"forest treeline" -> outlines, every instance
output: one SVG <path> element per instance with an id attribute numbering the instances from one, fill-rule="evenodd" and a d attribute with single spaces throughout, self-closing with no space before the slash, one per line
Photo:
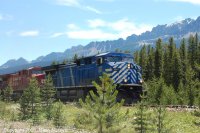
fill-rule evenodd
<path id="1" fill-rule="evenodd" d="M 167 43 L 163 42 L 162 39 L 157 39 L 155 47 L 149 45 L 145 45 L 138 51 L 134 52 L 134 61 L 142 67 L 143 75 L 143 79 L 145 80 L 146 86 L 148 93 L 149 102 L 157 104 L 161 103 L 164 104 L 187 104 L 191 106 L 194 105 L 200 105 L 200 42 L 197 34 L 193 35 L 189 35 L 191 36 L 187 39 L 182 39 L 180 44 L 176 44 L 172 36 Z"/>

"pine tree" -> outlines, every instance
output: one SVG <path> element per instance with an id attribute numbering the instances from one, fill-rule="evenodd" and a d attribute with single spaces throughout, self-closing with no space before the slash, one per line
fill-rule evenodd
<path id="1" fill-rule="evenodd" d="M 40 90 L 38 83 L 38 81 L 34 78 L 33 77 L 30 81 L 29 85 L 28 85 L 27 89 L 25 89 L 22 96 L 20 100 L 20 110 L 22 114 L 22 119 L 31 118 L 33 119 L 33 123 L 34 125 L 39 123 L 40 122 L 40 118 L 38 117 L 40 117 L 41 107 Z"/>
<path id="2" fill-rule="evenodd" d="M 5 102 L 10 102 L 12 98 L 13 90 L 11 86 L 9 84 L 5 89 L 3 93 L 3 98 Z"/>
<path id="3" fill-rule="evenodd" d="M 198 38 L 196 35 L 195 37 L 191 35 L 190 35 L 189 39 L 188 52 L 188 56 L 189 62 L 192 68 L 193 70 L 195 65 L 195 64 L 197 60 L 197 46 Z"/>
<path id="4" fill-rule="evenodd" d="M 54 61 L 50 64 L 53 65 L 55 65 L 60 64 L 56 61 Z"/>
<path id="5" fill-rule="evenodd" d="M 53 106 L 53 124 L 58 128 L 65 126 L 66 122 L 66 119 L 64 113 L 65 109 L 64 111 L 64 106 L 62 102 L 60 101 L 58 102 L 56 102 Z"/>
<path id="6" fill-rule="evenodd" d="M 136 132 L 141 133 L 145 133 L 152 130 L 151 125 L 152 127 L 151 122 L 151 114 L 152 113 L 148 112 L 148 107 L 147 103 L 145 99 L 147 98 L 144 95 L 140 97 L 142 98 L 141 102 L 138 105 L 137 111 L 136 112 L 134 116 L 136 117 L 132 123 L 134 125 L 135 129 Z"/>
<path id="7" fill-rule="evenodd" d="M 54 99 L 55 93 L 55 89 L 53 84 L 53 80 L 50 74 L 48 75 L 47 76 L 41 90 L 41 97 L 44 104 L 43 107 L 47 118 L 49 121 L 52 117 L 52 106 Z"/>
<path id="8" fill-rule="evenodd" d="M 173 60 L 174 55 L 176 47 L 176 43 L 175 45 L 174 40 L 172 36 L 169 40 L 169 47 L 168 45 L 169 49 L 169 58 Z"/>
<path id="9" fill-rule="evenodd" d="M 194 56 L 194 62 L 197 63 L 198 61 L 198 47 L 199 43 L 198 34 L 196 33 L 194 37 L 194 46 L 195 50 L 194 53 L 195 51 Z"/>
<path id="10" fill-rule="evenodd" d="M 20 116 L 22 120 L 24 120 L 30 118 L 30 114 L 29 110 L 30 112 L 29 105 L 29 99 L 28 94 L 25 94 L 25 91 L 19 101 L 20 107 L 19 111 L 20 109 Z"/>
<path id="11" fill-rule="evenodd" d="M 143 78 L 146 79 L 147 69 L 146 71 L 147 60 L 147 56 L 146 45 L 143 45 L 142 49 L 141 49 L 139 54 L 140 54 L 139 60 L 139 64 L 142 68 L 143 72 Z"/>
<path id="12" fill-rule="evenodd" d="M 165 81 L 166 84 L 169 85 L 171 84 L 171 80 L 170 79 L 172 76 L 173 75 L 169 73 L 171 73 L 171 66 L 170 68 L 171 59 L 169 57 L 169 46 L 168 45 L 164 45 L 164 49 L 163 62 L 164 60 L 163 65 L 163 77 Z"/>
<path id="13" fill-rule="evenodd" d="M 161 100 L 164 86 L 165 86 L 164 80 L 161 78 L 159 80 L 158 78 L 157 86 L 158 84 L 157 89 L 155 94 L 155 98 L 156 102 L 158 105 L 161 104 Z"/>
<path id="14" fill-rule="evenodd" d="M 173 87 L 171 86 L 166 86 L 166 84 L 164 84 L 162 90 L 161 99 L 160 100 L 160 104 L 165 105 L 176 105 L 177 103 L 177 94 L 175 92 Z"/>
<path id="15" fill-rule="evenodd" d="M 182 61 L 187 59 L 187 52 L 186 48 L 185 39 L 183 38 L 181 42 L 180 48 L 179 53 L 180 51 L 180 57 Z"/>
<path id="16" fill-rule="evenodd" d="M 174 72 L 174 67 L 176 66 L 175 63 L 176 65 L 175 58 L 176 48 L 176 44 L 175 44 L 172 36 L 169 40 L 169 47 L 168 45 L 169 49 L 169 53 L 168 58 L 169 67 L 168 65 L 169 69 L 169 73 L 168 71 L 169 79 L 169 81 L 172 85 L 174 80 L 174 76 L 175 76 L 173 72 Z"/>
<path id="17" fill-rule="evenodd" d="M 182 71 L 181 62 L 180 56 L 178 51 L 175 51 L 173 63 L 172 70 L 173 68 L 173 77 L 172 84 L 175 91 L 178 92 L 178 87 L 180 82 L 183 78 L 182 73 L 183 75 Z"/>
<path id="18" fill-rule="evenodd" d="M 182 67 L 181 65 L 182 71 L 182 79 L 183 83 L 186 83 L 186 72 L 188 64 L 187 53 L 185 41 L 185 40 L 184 38 L 181 42 L 181 45 L 179 50 L 181 61 Z"/>
<path id="19" fill-rule="evenodd" d="M 200 43 L 199 41 L 198 47 L 198 51 L 197 54 L 198 52 L 197 58 L 198 56 L 197 63 L 199 67 L 200 65 Z M 198 78 L 200 81 L 200 70 L 198 73 Z"/>
<path id="20" fill-rule="evenodd" d="M 73 58 L 73 62 L 74 62 L 78 59 L 78 55 L 76 53 Z"/>
<path id="21" fill-rule="evenodd" d="M 156 112 L 155 110 L 156 115 L 155 122 L 156 128 L 156 132 L 159 133 L 167 133 L 171 131 L 166 127 L 167 122 L 166 124 L 166 108 L 161 105 L 158 105 L 156 108 Z"/>
<path id="22" fill-rule="evenodd" d="M 178 87 L 177 100 L 178 104 L 181 105 L 186 105 L 188 103 L 188 99 L 186 91 L 185 92 L 186 88 L 185 88 L 183 83 L 181 80 L 180 83 Z"/>
<path id="23" fill-rule="evenodd" d="M 187 88 L 186 92 L 187 90 L 188 101 L 188 105 L 193 106 L 194 104 L 195 97 L 194 86 L 194 78 L 195 74 L 191 67 L 189 66 L 186 71 L 186 90 Z"/>
<path id="24" fill-rule="evenodd" d="M 0 88 L 0 103 L 3 98 L 1 97 L 3 97 L 2 94 L 2 90 Z"/>
<path id="25" fill-rule="evenodd" d="M 163 70 L 163 58 L 162 45 L 162 41 L 163 40 L 159 39 L 158 40 L 156 43 L 155 58 L 154 62 L 155 68 L 155 69 L 154 73 L 155 77 L 160 78 L 162 74 Z"/>
<path id="26" fill-rule="evenodd" d="M 157 105 L 171 103 L 175 101 L 176 101 L 176 96 L 173 89 L 172 88 L 167 86 L 165 83 L 163 78 L 154 78 L 153 80 L 148 82 L 148 87 L 147 94 L 148 102 L 152 105 Z"/>
<path id="27" fill-rule="evenodd" d="M 146 70 L 147 68 L 146 73 L 146 80 L 152 80 L 154 76 L 154 48 L 149 45 L 148 48 L 148 55 L 147 59 L 148 57 L 147 61 L 147 65 Z"/>
<path id="28" fill-rule="evenodd" d="M 134 60 L 138 65 L 139 63 L 139 52 L 137 51 L 135 51 L 133 57 L 134 55 Z"/>
<path id="29" fill-rule="evenodd" d="M 87 96 L 84 102 L 80 99 L 80 105 L 84 108 L 90 113 L 91 119 L 92 121 L 93 119 L 93 123 L 96 123 L 97 131 L 98 133 L 109 132 L 116 132 L 120 131 L 120 129 L 119 122 L 123 120 L 125 116 L 118 113 L 120 113 L 120 109 L 123 104 L 124 100 L 123 99 L 120 103 L 116 103 L 117 91 L 115 88 L 115 85 L 113 85 L 113 81 L 110 79 L 108 75 L 104 73 L 102 77 L 100 77 L 101 84 L 97 84 L 96 82 L 93 82 L 93 85 L 96 87 L 97 91 L 95 94 L 92 90 L 88 93 L 91 94 Z M 118 125 L 118 129 L 112 127 L 116 127 L 117 124 Z"/>

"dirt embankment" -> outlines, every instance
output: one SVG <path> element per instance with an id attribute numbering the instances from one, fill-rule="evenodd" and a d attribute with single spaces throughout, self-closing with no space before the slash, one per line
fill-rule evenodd
<path id="1" fill-rule="evenodd" d="M 56 128 L 53 127 L 49 125 L 48 124 L 47 122 L 46 125 L 36 126 L 32 126 L 27 122 L 12 122 L 8 121 L 0 120 L 0 133 L 91 133 L 89 132 L 84 130 L 80 130 L 72 127 Z"/>

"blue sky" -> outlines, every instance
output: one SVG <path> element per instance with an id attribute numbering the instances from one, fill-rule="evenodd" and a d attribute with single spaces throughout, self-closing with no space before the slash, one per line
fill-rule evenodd
<path id="1" fill-rule="evenodd" d="M 18 59 L 19 57 L 23 57 L 29 61 L 34 59 L 41 55 L 45 55 L 51 52 L 62 52 L 66 49 L 80 44 L 85 45 L 91 41 L 111 40 L 119 38 L 125 38 L 133 33 L 138 35 L 146 31 L 159 24 L 167 24 L 187 18 L 195 18 L 200 16 L 200 0 L 0 0 L 0 65 L 11 59 Z"/>

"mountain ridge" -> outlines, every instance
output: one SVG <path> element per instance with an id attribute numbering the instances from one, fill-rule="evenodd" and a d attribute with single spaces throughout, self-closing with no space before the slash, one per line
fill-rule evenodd
<path id="1" fill-rule="evenodd" d="M 82 45 L 77 45 L 65 50 L 64 52 L 53 52 L 45 56 L 40 56 L 34 60 L 33 60 L 29 62 L 23 58 L 20 58 L 16 60 L 14 59 L 8 60 L 7 62 L 0 66 L 0 74 L 10 73 L 18 70 L 17 67 L 22 66 L 21 69 L 27 68 L 27 67 L 35 65 L 42 65 L 40 66 L 50 65 L 52 61 L 61 61 L 67 58 L 72 58 L 77 52 L 79 56 L 87 56 L 97 54 L 98 52 L 102 52 L 113 51 L 116 49 L 133 51 L 138 49 L 144 44 L 149 44 L 154 45 L 156 40 L 159 38 L 163 39 L 163 41 L 168 41 L 169 37 L 174 37 L 175 42 L 179 42 L 182 38 L 187 38 L 190 34 L 199 33 L 200 33 L 200 16 L 195 20 L 196 19 L 187 18 L 181 21 L 178 21 L 170 24 L 158 25 L 155 27 L 153 27 L 151 31 L 147 31 L 139 35 L 132 34 L 125 39 L 120 38 L 116 40 L 111 40 L 101 41 L 91 42 L 84 46 Z"/>

